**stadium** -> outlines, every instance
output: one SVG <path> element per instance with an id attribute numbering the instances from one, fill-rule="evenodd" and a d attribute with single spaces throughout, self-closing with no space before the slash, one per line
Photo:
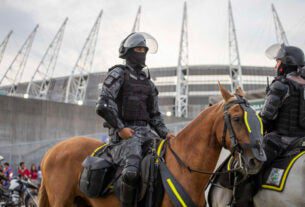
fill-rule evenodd
<path id="1" fill-rule="evenodd" d="M 189 74 L 188 78 L 189 90 L 188 102 L 189 118 L 191 119 L 196 117 L 202 109 L 206 107 L 209 103 L 209 99 L 220 94 L 218 87 L 218 81 L 229 90 L 231 89 L 231 81 L 229 73 L 229 65 L 198 65 L 196 66 L 189 66 Z M 177 81 L 176 72 L 176 67 L 167 67 L 163 68 L 153 68 L 149 69 L 152 79 L 159 91 L 159 99 L 161 111 L 169 116 L 174 115 L 175 108 L 176 86 Z M 273 68 L 267 67 L 242 66 L 242 74 L 243 88 L 252 101 L 257 99 L 261 100 L 264 97 L 267 84 L 267 79 L 272 80 L 274 76 L 274 72 Z M 99 87 L 101 87 L 106 76 L 107 72 L 102 72 L 98 73 L 90 73 L 88 80 L 88 84 L 86 94 L 83 105 L 94 106 L 99 96 Z M 65 102 L 65 89 L 68 83 L 69 77 L 51 78 L 47 100 L 58 102 Z M 28 83 L 20 83 L 16 92 L 22 98 L 26 92 Z"/>
<path id="2" fill-rule="evenodd" d="M 104 120 L 96 114 L 96 105 L 107 74 L 107 68 L 115 64 L 124 64 L 125 60 L 118 59 L 118 46 L 123 37 L 130 33 L 140 33 L 152 29 L 161 45 L 155 57 L 150 56 L 148 67 L 143 69 L 157 87 L 158 93 L 159 109 L 169 130 L 175 134 L 187 128 L 202 111 L 222 99 L 219 83 L 226 89 L 229 98 L 239 86 L 244 90 L 257 124 L 263 125 L 257 113 L 262 107 L 268 86 L 277 74 L 272 66 L 273 62 L 265 57 L 262 49 L 275 43 L 289 45 L 285 31 L 274 5 L 264 13 L 272 14 L 273 19 L 269 18 L 272 25 L 266 23 L 265 14 L 260 17 L 265 28 L 260 27 L 258 21 L 253 21 L 253 35 L 249 39 L 237 38 L 239 32 L 248 37 L 249 33 L 236 27 L 231 2 L 225 5 L 213 6 L 220 13 L 213 13 L 214 17 L 208 18 L 204 17 L 209 26 L 201 26 L 203 9 L 197 7 L 198 1 L 193 1 L 178 3 L 158 1 L 158 3 L 146 2 L 142 13 L 142 5 L 137 5 L 136 16 L 132 15 L 133 24 L 127 24 L 132 5 L 122 0 L 117 0 L 121 3 L 106 3 L 106 8 L 112 8 L 108 14 L 106 9 L 94 14 L 100 2 L 95 2 L 90 9 L 84 7 L 85 2 L 75 6 L 84 9 L 90 17 L 95 16 L 95 22 L 81 21 L 82 14 L 69 9 L 70 5 L 64 2 L 60 19 L 69 10 L 73 19 L 65 18 L 58 29 L 59 18 L 50 18 L 41 23 L 49 26 L 42 27 L 43 38 L 36 40 L 41 27 L 37 24 L 29 34 L 23 30 L 18 38 L 24 44 L 16 44 L 11 28 L 3 27 L 6 35 L 0 43 L 0 66 L 4 68 L 0 75 L 0 155 L 16 169 L 21 161 L 39 165 L 44 155 L 48 150 L 62 141 L 69 141 L 71 137 L 84 137 L 109 143 L 108 129 L 104 125 Z M 227 134 L 227 122 L 224 118 L 222 147 L 226 147 L 226 134 L 231 143 L 233 142 L 232 123 Z M 23 3 L 16 3 L 17 9 L 9 15 L 11 22 L 19 22 L 19 7 L 30 13 Z M 33 7 L 39 15 L 23 20 L 33 28 L 33 19 L 46 18 Z M 212 22 L 222 18 L 228 22 L 225 33 L 221 28 L 225 25 Z M 243 119 L 246 132 L 251 134 L 247 114 Z M 248 14 L 236 6 L 236 13 L 239 18 Z M 200 41 L 204 39 L 202 31 L 217 42 Z M 85 38 L 82 47 L 76 49 L 75 45 L 80 42 L 80 38 Z M 176 19 L 179 10 L 179 28 L 173 23 Z M 293 40 L 301 42 L 300 38 L 295 31 Z M 256 3 L 254 8 L 267 7 L 262 3 Z M 69 30 L 65 27 L 71 20 L 73 28 Z M 162 17 L 155 15 L 159 9 L 164 13 Z M 109 22 L 103 28 L 104 14 Z M 36 42 L 41 46 L 39 50 L 33 50 Z M 249 22 L 238 19 L 245 25 L 249 28 Z M 256 10 L 247 4 L 245 8 L 252 9 L 249 14 Z M 147 18 L 146 24 L 141 25 L 140 20 Z M 42 51 L 42 46 L 47 41 L 48 47 Z M 256 127 L 257 132 L 262 135 L 262 128 Z M 239 40 L 242 40 L 243 50 L 239 47 Z M 228 52 L 227 58 L 222 57 L 224 51 Z M 304 25 L 303 19 L 295 25 Z M 14 52 L 8 50 L 13 43 Z M 51 40 L 50 33 L 57 31 Z M 163 29 L 166 19 L 168 25 Z M 64 60 L 57 61 L 62 55 Z M 222 150 L 217 146 L 218 154 Z M 45 6 L 42 11 L 48 11 Z M 254 20 L 258 17 L 255 12 Z M 12 24 L 7 24 L 14 29 Z M 275 28 L 275 33 L 270 30 Z M 27 62 L 32 64 L 27 67 Z M 205 31 L 199 29 L 205 27 Z M 216 39 L 222 35 L 222 39 Z M 193 45 L 189 44 L 192 39 Z M 98 42 L 100 36 L 102 41 Z"/>
<path id="3" fill-rule="evenodd" d="M 103 11 L 100 11 L 88 35 L 70 75 L 55 77 L 53 75 L 68 19 L 64 20 L 48 47 L 31 77 L 29 81 L 24 81 L 23 74 L 29 73 L 26 69 L 25 65 L 29 58 L 31 47 L 38 29 L 38 24 L 27 38 L 0 80 L 1 99 L 7 107 L 3 109 L 3 122 L 2 141 L 3 151 L 11 160 L 15 159 L 19 160 L 25 155 L 37 162 L 45 148 L 67 137 L 78 135 L 86 135 L 101 139 L 107 137 L 106 129 L 101 127 L 101 120 L 95 114 L 95 105 L 107 73 L 106 67 L 103 72 L 93 72 L 92 70 Z M 219 100 L 219 94 L 218 81 L 229 90 L 233 91 L 237 86 L 241 86 L 246 93 L 249 100 L 258 111 L 264 101 L 265 90 L 269 80 L 273 79 L 275 71 L 270 67 L 241 65 L 231 3 L 228 8 L 229 16 L 229 60 L 228 64 L 189 64 L 188 37 L 188 19 L 187 4 L 183 3 L 183 7 L 179 46 L 178 61 L 177 65 L 161 67 L 153 67 L 145 70 L 157 87 L 159 92 L 159 104 L 160 110 L 173 131 L 177 132 L 190 120 L 194 118 L 207 106 Z M 6 60 L 5 51 L 13 32 L 11 30 L 1 43 L 1 49 L 0 60 Z M 132 28 L 133 32 L 140 31 L 140 20 L 142 15 L 142 7 L 139 5 Z M 281 23 L 273 4 L 272 13 L 274 17 L 274 23 L 278 29 Z M 80 120 L 79 114 L 88 114 L 85 120 Z M 13 150 L 18 145 L 25 149 L 17 152 Z M 13 106 L 24 109 L 16 113 Z M 279 37 L 283 30 L 278 30 L 275 36 Z M 27 148 L 33 144 L 37 147 L 33 149 Z M 279 42 L 287 40 L 278 38 Z M 60 121 L 65 116 L 65 122 Z M 37 113 L 33 113 L 35 106 Z M 66 126 L 64 130 L 60 128 Z"/>

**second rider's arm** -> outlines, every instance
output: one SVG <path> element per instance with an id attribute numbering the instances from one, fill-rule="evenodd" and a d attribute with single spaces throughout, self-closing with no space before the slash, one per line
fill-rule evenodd
<path id="1" fill-rule="evenodd" d="M 289 89 L 288 85 L 285 84 L 279 80 L 277 80 L 272 83 L 268 92 L 266 96 L 265 102 L 262 109 L 260 113 L 260 116 L 262 117 L 265 127 L 266 125 L 268 129 L 268 125 L 274 120 L 275 120 L 278 114 L 279 109 L 284 101 L 286 96 L 288 93 Z"/>

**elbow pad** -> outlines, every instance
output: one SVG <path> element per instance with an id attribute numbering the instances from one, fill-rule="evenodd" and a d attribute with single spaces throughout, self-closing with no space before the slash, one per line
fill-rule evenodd
<path id="1" fill-rule="evenodd" d="M 269 120 L 274 120 L 276 117 L 278 110 L 281 105 L 283 101 L 283 99 L 286 95 L 288 91 L 288 86 L 278 80 L 271 85 L 270 90 L 268 93 L 264 106 L 261 112 L 262 118 Z"/>
<path id="2" fill-rule="evenodd" d="M 276 117 L 278 110 L 279 107 L 281 103 L 280 97 L 279 97 L 275 95 L 269 95 L 266 100 L 263 108 L 261 112 L 262 118 L 265 119 L 270 120 L 274 120 Z"/>
<path id="3" fill-rule="evenodd" d="M 105 97 L 100 97 L 96 105 L 96 113 L 100 116 L 105 119 L 108 124 L 109 124 L 114 128 L 118 128 L 118 125 L 117 118 L 109 105 L 107 99 L 103 98 Z"/>

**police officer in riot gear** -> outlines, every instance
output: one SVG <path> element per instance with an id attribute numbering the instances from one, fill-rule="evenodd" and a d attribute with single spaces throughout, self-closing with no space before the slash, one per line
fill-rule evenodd
<path id="1" fill-rule="evenodd" d="M 123 206 L 134 206 L 136 202 L 136 196 L 139 177 L 140 164 L 142 157 L 142 146 L 145 141 L 149 139 L 153 139 L 158 137 L 165 138 L 174 138 L 165 125 L 158 107 L 158 91 L 148 75 L 142 70 L 145 66 L 146 56 L 147 52 L 153 53 L 157 53 L 157 42 L 151 35 L 141 32 L 137 32 L 129 34 L 122 42 L 119 49 L 119 57 L 126 60 L 126 65 L 117 65 L 109 69 L 108 74 L 104 82 L 100 96 L 96 106 L 96 110 L 99 115 L 104 118 L 111 127 L 110 132 L 111 141 L 116 145 L 113 150 L 113 154 L 114 160 L 122 158 L 123 168 L 121 179 L 120 194 L 120 199 Z"/>
<path id="2" fill-rule="evenodd" d="M 295 143 L 301 138 L 305 137 L 305 80 L 301 75 L 301 70 L 304 65 L 304 53 L 300 48 L 292 46 L 287 46 L 283 44 L 274 44 L 265 51 L 268 58 L 276 60 L 276 64 L 275 68 L 277 75 L 267 89 L 267 93 L 264 104 L 260 113 L 262 119 L 264 124 L 264 128 L 267 132 L 264 137 L 264 149 L 268 160 L 264 163 L 263 169 L 269 166 L 274 159 L 286 151 L 288 147 L 293 143 Z M 257 182 L 255 177 L 252 177 L 237 187 L 237 193 L 235 201 L 232 206 L 236 207 L 247 206 L 251 207 L 253 204 L 252 198 L 258 190 Z"/>
<path id="3" fill-rule="evenodd" d="M 269 58 L 275 59 L 277 63 L 275 67 L 277 71 L 277 76 L 273 81 L 267 94 L 264 105 L 260 114 L 263 120 L 264 124 L 269 132 L 265 137 L 264 141 L 265 143 L 265 149 L 267 156 L 267 165 L 271 162 L 278 156 L 285 151 L 288 146 L 300 138 L 305 137 L 305 101 L 304 97 L 305 87 L 305 80 L 302 76 L 301 71 L 304 64 L 304 52 L 298 47 L 276 44 L 271 46 L 267 49 L 266 54 Z"/>

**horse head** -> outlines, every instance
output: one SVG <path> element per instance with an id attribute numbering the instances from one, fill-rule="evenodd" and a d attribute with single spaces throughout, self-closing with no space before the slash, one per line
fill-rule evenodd
<path id="1" fill-rule="evenodd" d="M 240 171 L 244 174 L 257 174 L 261 168 L 264 161 L 266 161 L 266 156 L 262 146 L 263 132 L 263 127 L 261 119 L 254 109 L 252 108 L 244 97 L 244 91 L 240 88 L 236 89 L 234 94 L 231 93 L 219 84 L 219 89 L 222 95 L 224 101 L 221 103 L 222 109 L 216 114 L 218 118 L 215 121 L 216 138 L 221 145 L 230 151 L 235 158 L 236 168 L 240 168 Z"/>

